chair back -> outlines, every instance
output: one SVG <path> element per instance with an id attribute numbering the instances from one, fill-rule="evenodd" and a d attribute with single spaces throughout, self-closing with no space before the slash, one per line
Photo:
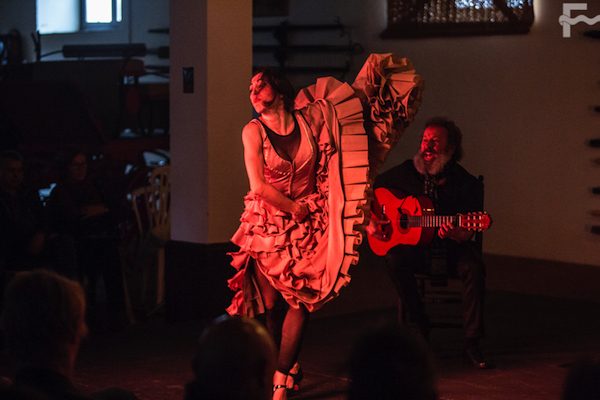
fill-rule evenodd
<path id="1" fill-rule="evenodd" d="M 150 234 L 163 241 L 169 240 L 170 234 L 170 182 L 169 178 L 170 168 L 168 165 L 154 168 L 149 175 L 148 185 L 132 191 L 131 196 L 131 204 L 137 227 L 138 233 L 142 236 L 146 234 Z"/>
<path id="2" fill-rule="evenodd" d="M 150 220 L 151 224 L 150 229 L 151 233 L 161 240 L 168 241 L 170 234 L 170 181 L 169 176 L 171 167 L 167 165 L 154 168 L 151 172 L 149 182 L 149 190 L 147 193 L 147 199 L 150 216 Z"/>

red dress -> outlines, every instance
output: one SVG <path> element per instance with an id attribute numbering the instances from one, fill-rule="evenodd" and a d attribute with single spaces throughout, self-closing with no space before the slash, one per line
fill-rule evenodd
<path id="1" fill-rule="evenodd" d="M 296 116 L 302 136 L 295 158 L 290 162 L 280 157 L 271 144 L 262 125 L 254 119 L 262 134 L 265 180 L 286 196 L 307 205 L 310 212 L 308 217 L 300 223 L 293 220 L 290 214 L 278 209 L 250 191 L 244 199 L 245 208 L 240 220 L 241 224 L 230 240 L 241 248 L 233 254 L 232 266 L 239 271 L 228 282 L 230 288 L 237 292 L 228 310 L 228 314 L 252 316 L 264 311 L 259 291 L 248 270 L 255 267 L 276 288 L 292 308 L 304 304 L 309 311 L 314 311 L 339 294 L 340 289 L 350 282 L 349 268 L 358 262 L 357 246 L 362 242 L 361 226 L 365 221 L 364 209 L 368 206 L 369 166 L 374 167 L 374 160 L 382 160 L 382 147 L 369 142 L 375 140 L 379 143 L 395 142 L 397 138 L 383 137 L 373 133 L 380 124 L 368 115 L 370 138 L 365 130 L 364 115 L 372 102 L 372 84 L 381 85 L 383 75 L 373 77 L 373 70 L 383 71 L 382 62 L 401 67 L 404 80 L 413 80 L 403 97 L 396 95 L 394 100 L 399 101 L 410 96 L 412 90 L 420 88 L 420 81 L 409 63 L 400 64 L 390 55 L 372 55 L 359 75 L 368 78 L 356 81 L 354 87 L 331 78 L 320 78 L 317 83 L 301 91 L 296 100 Z M 409 107 L 418 106 L 418 97 L 412 92 L 414 100 Z M 400 116 L 406 127 L 409 118 Z M 375 97 L 386 91 L 379 87 Z M 391 146 L 383 146 L 386 153 Z M 398 112 L 389 115 L 398 118 Z M 399 137 L 400 130 L 393 133 Z"/>

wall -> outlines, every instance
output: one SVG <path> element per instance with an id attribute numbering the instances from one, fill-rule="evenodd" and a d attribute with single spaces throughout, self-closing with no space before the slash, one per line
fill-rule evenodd
<path id="1" fill-rule="evenodd" d="M 208 138 L 206 130 L 207 108 L 206 85 L 206 34 L 205 25 L 196 22 L 206 20 L 206 7 L 203 2 L 190 1 L 179 1 L 171 10 L 172 21 L 177 23 L 171 31 L 173 45 L 171 50 L 172 70 L 179 72 L 172 75 L 170 81 L 170 105 L 171 155 L 172 159 L 171 182 L 172 196 L 171 203 L 172 239 L 199 243 L 207 241 L 208 209 Z M 194 67 L 194 93 L 183 93 L 183 79 L 181 71 L 185 68 Z M 189 178 L 193 173 L 193 179 Z"/>
<path id="2" fill-rule="evenodd" d="M 124 14 L 125 26 L 117 30 L 94 32 L 87 32 L 63 34 L 42 35 L 42 55 L 61 49 L 63 45 L 86 44 L 131 43 L 144 43 L 150 49 L 169 45 L 169 35 L 148 33 L 148 29 L 169 28 L 169 0 L 125 0 L 124 5 Z M 21 34 L 27 61 L 35 61 L 35 55 L 30 34 L 36 30 L 36 0 L 1 0 L 0 5 L 0 33 L 5 33 L 14 28 L 18 29 Z M 159 65 L 168 65 L 168 60 L 160 59 L 152 54 L 144 58 L 146 64 Z M 52 60 L 62 59 L 62 55 L 58 54 L 43 59 Z"/>
<path id="3" fill-rule="evenodd" d="M 248 98 L 248 88 L 251 75 L 252 45 L 252 8 L 249 0 L 208 0 L 208 18 L 207 77 L 209 153 L 209 184 L 208 188 L 209 204 L 209 243 L 227 242 L 239 224 L 239 219 L 243 206 L 242 198 L 249 189 L 244 166 L 241 142 L 241 129 L 251 118 L 251 108 Z"/>
<path id="4" fill-rule="evenodd" d="M 173 0 L 171 8 L 172 16 L 172 43 L 170 99 L 171 140 L 173 181 L 172 192 L 172 240 L 195 243 L 226 243 L 239 223 L 239 216 L 243 207 L 242 198 L 248 187 L 243 165 L 241 138 L 241 129 L 251 116 L 251 109 L 248 103 L 248 84 L 251 72 L 251 4 L 245 0 Z M 195 93 L 182 93 L 182 67 L 194 67 Z"/>
<path id="5" fill-rule="evenodd" d="M 465 158 L 463 164 L 475 174 L 484 174 L 486 187 L 486 207 L 494 218 L 494 225 L 485 236 L 485 251 L 489 253 L 595 265 L 600 265 L 600 238 L 587 232 L 586 225 L 594 222 L 588 211 L 596 208 L 600 199 L 591 195 L 588 188 L 599 184 L 598 167 L 592 161 L 600 152 L 586 147 L 586 141 L 598 134 L 599 114 L 594 114 L 590 107 L 600 102 L 600 41 L 582 37 L 581 32 L 589 27 L 581 23 L 572 28 L 572 38 L 564 40 L 558 18 L 562 13 L 562 0 L 535 0 L 536 22 L 529 34 L 512 36 L 381 40 L 379 35 L 386 27 L 386 1 L 339 0 L 323 2 L 316 0 L 291 0 L 290 21 L 300 23 L 331 23 L 337 15 L 345 25 L 353 26 L 353 38 L 365 47 L 365 55 L 370 52 L 392 52 L 409 57 L 426 81 L 424 100 L 419 116 L 388 160 L 386 168 L 415 153 L 423 121 L 432 115 L 445 115 L 455 119 L 465 134 Z M 591 17 L 600 14 L 600 4 L 588 0 L 589 10 L 581 13 Z M 352 80 L 362 62 L 356 61 L 348 80 Z"/>

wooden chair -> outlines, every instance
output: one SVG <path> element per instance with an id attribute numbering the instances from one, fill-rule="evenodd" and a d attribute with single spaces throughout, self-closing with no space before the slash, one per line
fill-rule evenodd
<path id="1" fill-rule="evenodd" d="M 424 304 L 429 308 L 446 305 L 457 304 L 462 304 L 462 283 L 455 273 L 455 266 L 447 263 L 447 250 L 444 246 L 438 247 L 432 246 L 429 252 L 427 265 L 419 272 L 415 274 L 419 291 Z M 462 328 L 462 314 L 445 313 L 444 318 L 435 319 L 431 321 L 431 328 Z M 483 232 L 476 232 L 473 238 L 476 247 L 480 253 L 482 252 L 483 238 Z M 406 312 L 399 300 L 399 315 L 402 320 L 406 320 L 407 317 Z M 478 178 L 481 183 L 482 192 L 482 201 L 483 199 L 483 176 L 479 174 Z"/>
<path id="2" fill-rule="evenodd" d="M 134 309 L 141 309 L 148 313 L 152 312 L 164 303 L 165 295 L 165 246 L 170 237 L 170 184 L 169 177 L 170 169 L 168 165 L 154 168 L 150 173 L 148 180 L 148 185 L 134 190 L 130 195 L 131 206 L 135 221 L 137 237 L 134 247 L 135 261 L 134 269 L 142 273 L 138 278 L 129 279 L 132 287 L 132 300 Z"/>
<path id="3" fill-rule="evenodd" d="M 440 308 L 444 307 L 444 312 L 434 313 L 429 313 L 432 318 L 431 323 L 431 328 L 462 328 L 462 315 L 459 313 L 447 312 L 448 305 L 457 304 L 462 304 L 462 283 L 455 272 L 455 266 L 451 265 L 447 262 L 447 253 L 445 248 L 439 248 L 433 247 L 429 255 L 429 270 L 417 273 L 415 277 L 420 294 L 424 304 L 429 308 Z M 481 249 L 482 241 L 482 233 L 478 232 L 474 238 L 475 246 Z"/>

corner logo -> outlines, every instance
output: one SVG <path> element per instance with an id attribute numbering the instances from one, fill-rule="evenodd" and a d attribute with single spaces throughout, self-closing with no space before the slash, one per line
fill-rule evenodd
<path id="1" fill-rule="evenodd" d="M 600 22 L 600 15 L 595 16 L 594 18 L 590 18 L 584 15 L 579 15 L 576 17 L 571 17 L 571 11 L 583 11 L 587 10 L 587 3 L 563 3 L 563 14 L 559 18 L 559 24 L 562 25 L 563 30 L 562 34 L 563 38 L 571 38 L 571 26 L 579 23 L 583 22 L 591 26 L 599 22 Z"/>

